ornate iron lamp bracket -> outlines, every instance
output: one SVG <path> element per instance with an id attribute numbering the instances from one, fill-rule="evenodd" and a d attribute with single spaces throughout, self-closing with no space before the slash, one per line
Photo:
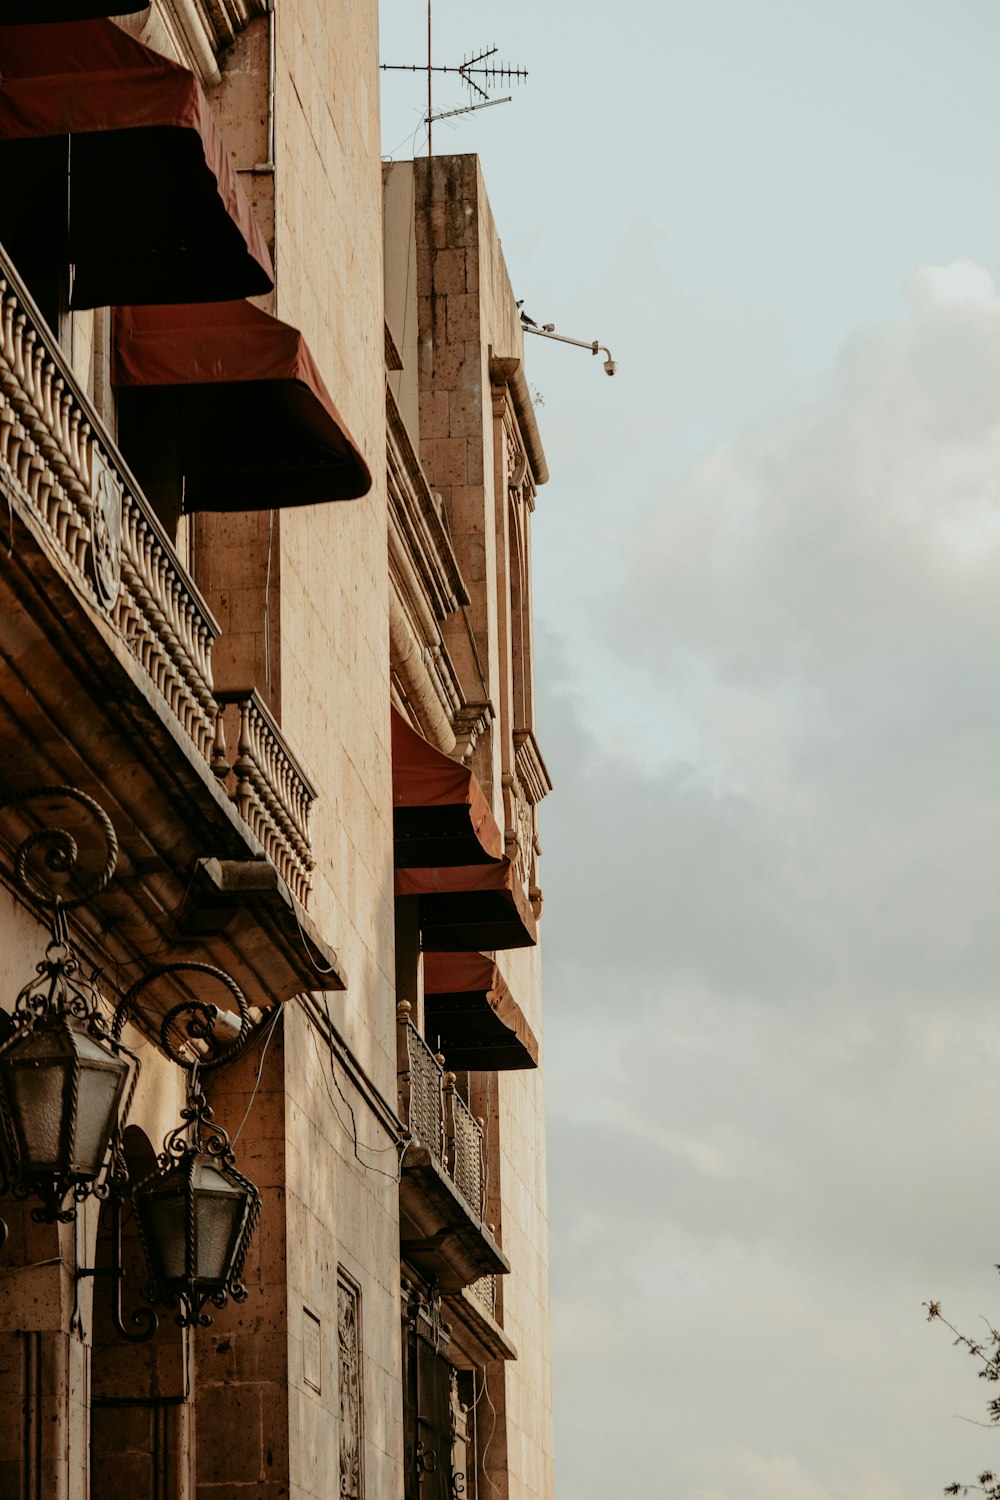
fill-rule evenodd
<path id="1" fill-rule="evenodd" d="M 7 878 L 28 903 L 45 914 L 51 938 L 34 976 L 16 997 L 9 1031 L 0 1044 L 0 1135 L 4 1160 L 1 1190 L 21 1199 L 37 1195 L 43 1202 L 31 1212 L 37 1222 L 69 1222 L 76 1217 L 76 1204 L 88 1196 L 106 1197 L 109 1191 L 106 1162 L 117 1120 L 127 1115 L 139 1073 L 139 1058 L 107 1026 L 97 988 L 84 977 L 69 935 L 67 914 L 101 893 L 116 873 L 118 845 L 113 824 L 97 802 L 76 788 L 40 784 L 0 801 L 0 812 L 44 800 L 77 803 L 97 826 L 103 839 L 102 867 L 73 890 L 69 882 L 79 874 L 79 845 L 65 828 L 45 827 L 27 835 L 17 847 Z M 40 1120 L 39 1096 L 55 1119 Z"/>
<path id="2" fill-rule="evenodd" d="M 121 1038 L 141 994 L 157 980 L 197 975 L 223 986 L 234 1001 L 240 1022 L 233 1039 L 219 1043 L 220 1008 L 192 993 L 167 1010 L 159 1026 L 159 1042 L 167 1056 L 188 1074 L 187 1098 L 179 1126 L 167 1135 L 154 1172 L 131 1188 L 142 1244 L 154 1279 L 145 1296 L 179 1309 L 175 1320 L 182 1326 L 211 1322 L 203 1310 L 206 1300 L 221 1308 L 230 1297 L 243 1301 L 242 1267 L 260 1212 L 260 1194 L 236 1168 L 231 1139 L 215 1122 L 200 1077 L 234 1060 L 247 1045 L 254 1028 L 246 998 L 232 977 L 214 966 L 193 962 L 156 964 L 120 998 L 109 1029 L 95 984 L 84 977 L 70 938 L 66 915 L 104 891 L 117 867 L 118 841 L 109 817 L 95 800 L 73 787 L 36 786 L 0 802 L 0 812 L 38 801 L 77 804 L 96 823 L 104 842 L 101 869 L 80 881 L 78 842 L 66 828 L 44 827 L 27 835 L 17 848 L 6 877 L 28 904 L 46 915 L 51 937 L 35 976 L 18 994 L 6 1036 L 0 1033 L 0 1194 L 43 1200 L 31 1213 L 36 1222 L 72 1221 L 83 1198 L 109 1199 L 112 1265 L 77 1269 L 77 1278 L 109 1276 L 115 1281 L 112 1314 L 118 1336 L 133 1343 L 151 1339 L 158 1325 L 152 1308 L 137 1308 L 126 1323 L 122 1310 L 122 1209 L 130 1188 L 123 1149 L 124 1124 L 137 1082 L 139 1059 Z M 7 1239 L 7 1226 L 0 1220 L 0 1247 Z"/>
<path id="3" fill-rule="evenodd" d="M 180 1124 L 166 1136 L 155 1171 L 133 1188 L 140 1233 L 154 1280 L 145 1294 L 153 1300 L 178 1309 L 174 1320 L 181 1326 L 207 1326 L 212 1320 L 203 1310 L 206 1301 L 221 1309 L 229 1300 L 242 1301 L 248 1296 L 241 1279 L 246 1254 L 259 1218 L 261 1202 L 258 1190 L 237 1168 L 230 1137 L 216 1122 L 200 1082 L 201 1076 L 234 1061 L 247 1046 L 253 1028 L 246 997 L 231 976 L 214 966 L 195 962 L 156 965 L 126 993 L 115 1013 L 112 1034 L 118 1037 L 142 990 L 159 978 L 184 974 L 204 975 L 225 987 L 235 1001 L 241 1025 L 230 1043 L 218 1047 L 214 1036 L 221 1013 L 216 1005 L 194 997 L 183 1000 L 166 1012 L 160 1025 L 159 1042 L 168 1056 L 188 1074 L 187 1097 Z M 225 1265 L 210 1271 L 202 1263 L 199 1249 L 201 1205 L 220 1196 L 229 1198 L 233 1215 L 231 1253 Z M 169 1257 L 153 1235 L 153 1213 L 145 1207 L 157 1201 L 161 1217 L 184 1210 L 183 1269 L 169 1263 Z M 205 1052 L 192 1055 L 187 1043 L 204 1043 Z M 179 1028 L 183 1031 L 182 1052 L 176 1041 Z"/>

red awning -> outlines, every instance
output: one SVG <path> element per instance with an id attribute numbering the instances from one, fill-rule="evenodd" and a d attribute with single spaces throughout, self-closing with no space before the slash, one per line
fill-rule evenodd
<path id="1" fill-rule="evenodd" d="M 536 1068 L 538 1061 L 538 1041 L 493 959 L 481 953 L 427 953 L 424 962 L 425 1033 L 434 1049 L 444 1054 L 446 1066 L 453 1070 L 494 1071 Z"/>
<path id="2" fill-rule="evenodd" d="M 413 730 L 396 710 L 392 709 L 392 753 L 395 850 L 397 868 L 478 864 L 502 858 L 503 839 L 481 786 L 470 769 L 439 751 Z"/>
<path id="3" fill-rule="evenodd" d="M 395 869 L 395 895 L 420 897 L 419 921 L 422 947 L 425 952 L 462 952 L 495 951 L 536 945 L 537 930 L 530 903 L 508 857 L 502 857 L 499 861 L 477 865 Z"/>
<path id="4" fill-rule="evenodd" d="M 246 301 L 159 307 L 124 307 L 115 310 L 111 373 L 112 385 L 130 388 L 126 419 L 158 424 L 168 403 L 174 403 L 186 511 L 253 510 L 358 498 L 371 489 L 371 474 L 337 409 L 301 333 Z"/>
<path id="5" fill-rule="evenodd" d="M 30 25 L 0 27 L 0 170 L 7 188 L 0 199 L 0 238 L 29 283 L 69 262 L 73 268 L 72 307 L 221 300 L 259 294 L 274 286 L 270 257 L 198 82 L 191 73 L 144 46 L 108 20 L 82 20 L 49 27 Z"/>
<path id="6" fill-rule="evenodd" d="M 395 868 L 395 895 L 420 897 L 419 920 L 422 948 L 427 952 L 470 952 L 532 946 L 538 941 L 535 920 L 525 891 L 503 850 L 503 838 L 481 787 L 471 771 L 429 744 L 392 709 L 392 735 Z"/>
<path id="7" fill-rule="evenodd" d="M 19 24 L 42 24 L 83 20 L 92 18 L 135 14 L 148 8 L 150 0 L 0 0 L 0 26 Z"/>

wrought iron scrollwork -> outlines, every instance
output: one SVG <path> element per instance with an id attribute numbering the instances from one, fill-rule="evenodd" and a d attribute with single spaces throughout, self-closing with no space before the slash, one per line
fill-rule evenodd
<path id="1" fill-rule="evenodd" d="M 238 1170 L 229 1134 L 214 1121 L 213 1112 L 199 1081 L 202 1075 L 234 1061 L 247 1046 L 253 1027 L 246 997 L 231 975 L 213 966 L 193 961 L 156 965 L 125 994 L 116 1011 L 112 1031 L 119 1036 L 141 992 L 158 978 L 201 975 L 222 985 L 234 1000 L 239 1018 L 238 1034 L 228 1043 L 219 1044 L 215 1033 L 222 1013 L 216 1005 L 192 994 L 165 1012 L 158 1037 L 165 1053 L 189 1075 L 188 1092 L 180 1123 L 166 1137 L 153 1174 L 134 1185 L 133 1196 L 138 1205 L 172 1182 L 174 1197 L 186 1196 L 187 1209 L 185 1271 L 182 1276 L 169 1274 L 153 1240 L 148 1219 L 137 1207 L 140 1234 L 154 1280 L 145 1294 L 151 1300 L 176 1309 L 175 1321 L 181 1326 L 208 1326 L 212 1319 L 203 1311 L 206 1301 L 221 1309 L 230 1299 L 242 1303 L 248 1293 L 241 1279 L 247 1251 L 260 1216 L 261 1200 L 255 1185 Z M 244 1205 L 233 1257 L 222 1280 L 206 1284 L 195 1259 L 198 1234 L 193 1177 L 203 1161 L 215 1165 L 228 1188 L 242 1197 Z M 197 1042 L 204 1050 L 199 1053 L 181 1051 L 176 1040 L 180 1030 L 183 1045 Z"/>
<path id="2" fill-rule="evenodd" d="M 90 796 L 75 788 L 53 785 L 41 785 L 21 791 L 0 802 L 0 813 L 34 801 L 51 800 L 71 801 L 83 808 L 94 820 L 104 837 L 106 850 L 103 868 L 88 878 L 84 888 L 69 897 L 51 879 L 47 886 L 40 884 L 29 863 L 35 850 L 44 850 L 43 865 L 48 876 L 70 876 L 79 863 L 79 849 L 76 839 L 68 830 L 56 827 L 44 827 L 28 835 L 16 849 L 11 874 L 17 888 L 36 904 L 52 914 L 53 938 L 65 937 L 64 924 L 56 924 L 60 914 L 80 907 L 101 893 L 113 877 L 117 868 L 118 842 L 113 824 L 104 809 Z"/>
<path id="3" fill-rule="evenodd" d="M 85 977 L 69 936 L 66 914 L 92 899 L 108 885 L 117 868 L 118 841 L 109 816 L 95 800 L 76 788 L 40 784 L 0 801 L 0 813 L 34 802 L 71 801 L 84 809 L 103 837 L 102 867 L 72 893 L 67 882 L 77 873 L 81 855 L 76 837 L 66 828 L 46 826 L 28 834 L 16 848 L 8 875 L 17 890 L 46 914 L 51 934 L 43 959 L 36 965 L 36 975 L 22 988 L 15 1001 L 9 1034 L 0 1041 L 0 1064 L 65 1020 L 77 1035 L 89 1037 L 110 1057 L 129 1066 L 128 1084 L 120 1107 L 121 1119 L 128 1114 L 138 1076 L 139 1061 L 135 1053 L 109 1030 L 96 986 Z M 31 1211 L 35 1222 L 71 1222 L 76 1216 L 76 1205 L 88 1196 L 107 1198 L 109 1191 L 108 1173 L 87 1174 L 68 1165 L 64 1171 L 32 1171 L 12 1112 L 8 1090 L 0 1086 L 0 1143 L 4 1159 L 0 1190 L 20 1200 L 38 1196 L 42 1203 Z M 67 1118 L 71 1135 L 75 1129 L 80 1070 L 68 1067 L 69 1089 Z"/>
<path id="4" fill-rule="evenodd" d="M 44 826 L 26 835 L 16 849 L 6 877 L 31 906 L 45 914 L 51 937 L 35 975 L 18 995 L 6 1034 L 0 1031 L 0 1195 L 41 1198 L 31 1217 L 41 1222 L 72 1221 L 78 1202 L 89 1195 L 110 1201 L 111 1267 L 78 1268 L 77 1277 L 112 1276 L 114 1283 L 112 1314 L 117 1334 L 130 1343 L 152 1338 L 158 1323 L 152 1308 L 137 1308 L 126 1321 L 122 1308 L 122 1213 L 130 1194 L 153 1280 L 146 1297 L 179 1309 L 175 1320 L 182 1326 L 210 1323 L 204 1303 L 219 1307 L 248 1295 L 241 1281 L 247 1250 L 259 1217 L 261 1201 L 256 1187 L 237 1170 L 230 1136 L 215 1122 L 200 1077 L 234 1060 L 246 1048 L 253 1031 L 250 1009 L 239 985 L 221 969 L 195 961 L 154 965 L 120 998 L 109 1027 L 95 983 L 85 977 L 70 938 L 67 914 L 99 896 L 115 875 L 119 846 L 111 819 L 94 799 L 75 788 L 44 784 L 0 800 L 0 813 L 34 802 L 73 803 L 90 815 L 102 838 L 101 868 L 84 872 L 78 840 L 68 828 Z M 142 993 L 156 980 L 194 978 L 223 986 L 239 1015 L 235 1034 L 225 1039 L 226 1020 L 231 1034 L 235 1017 L 193 991 L 165 1012 L 158 1030 L 163 1052 L 188 1074 L 187 1101 L 178 1126 L 167 1135 L 154 1172 L 130 1187 L 122 1143 L 124 1124 L 136 1085 L 140 1061 L 121 1037 Z M 59 1109 L 59 1151 L 32 1155 L 32 1143 L 39 1133 L 37 1098 L 42 1077 Z M 174 1217 L 173 1261 L 160 1251 L 143 1203 Z M 82 1080 L 103 1068 L 114 1075 L 88 1116 L 78 1108 Z M 78 1143 L 77 1122 L 88 1122 L 90 1155 Z M 226 1257 L 220 1262 L 214 1237 L 225 1221 Z M 199 1215 L 204 1213 L 209 1252 L 201 1254 Z M 178 1232 L 184 1275 L 176 1268 Z M 36 1070 L 25 1094 L 26 1068 Z M 0 1247 L 6 1238 L 6 1226 L 0 1220 Z M 41 1134 L 52 1133 L 43 1113 Z M 94 1118 L 104 1123 L 95 1135 Z"/>
<path id="5" fill-rule="evenodd" d="M 162 1048 L 175 1064 L 191 1074 L 195 1069 L 204 1074 L 235 1060 L 246 1047 L 252 1030 L 252 1022 L 248 1004 L 238 984 L 228 973 L 212 965 L 190 961 L 156 965 L 146 972 L 125 994 L 116 1009 L 111 1033 L 118 1037 L 133 1013 L 138 996 L 152 983 L 161 978 L 186 974 L 199 974 L 215 980 L 227 989 L 235 1002 L 240 1023 L 238 1034 L 230 1043 L 219 1045 L 215 1038 L 215 1028 L 222 1014 L 218 1006 L 194 996 L 184 999 L 167 1011 L 160 1025 L 159 1038 Z M 175 1039 L 178 1023 L 182 1021 L 185 1040 L 205 1043 L 207 1050 L 200 1058 L 178 1051 Z"/>

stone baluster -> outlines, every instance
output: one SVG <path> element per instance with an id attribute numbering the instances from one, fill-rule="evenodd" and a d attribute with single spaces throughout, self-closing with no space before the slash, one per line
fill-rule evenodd
<path id="1" fill-rule="evenodd" d="M 44 427 L 52 443 L 56 444 L 55 429 L 55 422 L 52 397 L 55 374 L 55 365 L 42 354 L 41 377 L 41 414 Z"/>
<path id="2" fill-rule="evenodd" d="M 45 346 L 37 338 L 36 333 L 32 356 L 30 396 L 34 407 L 41 420 L 45 423 L 44 370 L 47 362 Z"/>
<path id="3" fill-rule="evenodd" d="M 245 822 L 253 828 L 252 813 L 254 798 L 253 793 L 252 774 L 254 769 L 252 756 L 253 744 L 249 721 L 250 717 L 250 700 L 244 699 L 239 704 L 240 721 L 237 758 L 232 769 L 238 779 L 235 797 L 238 809 Z"/>
<path id="4" fill-rule="evenodd" d="M 35 407 L 34 390 L 35 367 L 34 360 L 34 351 L 38 333 L 28 325 L 24 330 L 22 336 L 22 354 L 21 365 L 23 372 L 21 383 L 25 406 Z"/>
<path id="5" fill-rule="evenodd" d="M 13 334 L 13 372 L 19 395 L 19 406 L 24 405 L 24 383 L 25 379 L 24 354 L 24 338 L 26 322 L 26 316 L 22 311 L 17 311 L 14 319 Z"/>
<path id="6" fill-rule="evenodd" d="M 78 453 L 78 462 L 77 471 L 84 490 L 89 497 L 92 493 L 91 451 L 93 438 L 92 429 L 90 423 L 84 419 L 79 426 Z"/>
<path id="7" fill-rule="evenodd" d="M 210 765 L 213 773 L 220 781 L 227 780 L 230 771 L 225 734 L 225 717 L 226 707 L 223 703 L 216 706 L 216 715 Z"/>

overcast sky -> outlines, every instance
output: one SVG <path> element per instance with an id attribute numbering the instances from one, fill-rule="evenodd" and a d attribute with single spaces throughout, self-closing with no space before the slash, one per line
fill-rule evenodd
<path id="1" fill-rule="evenodd" d="M 989 1392 L 943 1331 L 922 1321 L 921 1300 L 935 1296 L 964 1328 L 1000 1311 L 1000 769 L 1000 52 L 996 0 L 708 0 L 595 7 L 435 0 L 436 61 L 456 62 L 485 43 L 531 71 L 511 103 L 435 129 L 435 151 L 479 151 L 516 293 L 536 320 L 609 345 L 619 365 L 612 381 L 588 353 L 530 339 L 526 353 L 552 479 L 540 496 L 534 529 L 539 738 L 557 789 L 543 807 L 547 1032 L 558 1500 L 923 1500 L 1000 1461 L 1000 1433 L 978 1428 Z M 383 74 L 384 149 L 403 157 L 423 143 L 421 82 Z M 423 0 L 382 0 L 384 61 L 420 61 L 425 45 Z M 437 88 L 442 109 L 465 101 L 450 79 Z"/>

